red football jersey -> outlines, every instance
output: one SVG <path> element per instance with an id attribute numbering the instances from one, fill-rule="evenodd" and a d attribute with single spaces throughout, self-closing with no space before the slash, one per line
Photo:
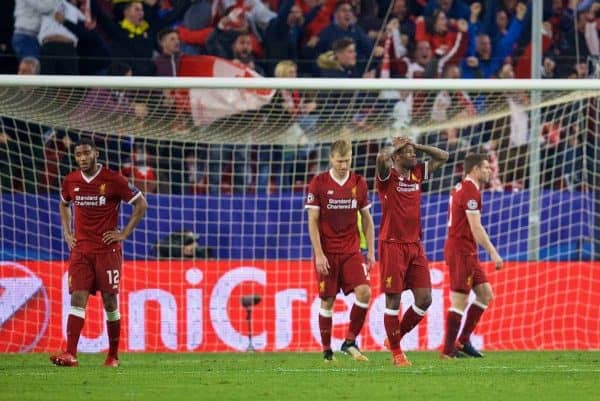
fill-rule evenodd
<path id="1" fill-rule="evenodd" d="M 477 254 L 477 244 L 472 234 L 467 218 L 467 213 L 481 213 L 482 204 L 481 203 L 481 195 L 477 185 L 473 180 L 467 178 L 455 186 L 451 194 L 449 206 L 448 219 L 448 236 L 446 248 L 450 247 L 454 251 L 463 254 Z"/>
<path id="2" fill-rule="evenodd" d="M 310 182 L 305 208 L 319 208 L 319 229 L 321 242 L 324 253 L 354 253 L 360 249 L 360 242 L 358 230 L 358 211 L 372 207 L 368 197 L 368 189 L 366 181 L 363 177 L 351 171 L 346 181 L 341 182 L 335 179 L 330 171 L 315 176 Z"/>
<path id="3" fill-rule="evenodd" d="M 74 215 L 74 235 L 76 239 L 74 250 L 81 252 L 105 252 L 120 248 L 120 243 L 115 243 L 108 245 L 104 244 L 102 237 L 103 233 L 117 229 L 119 208 L 121 201 L 132 203 L 143 194 L 132 185 L 120 174 L 102 166 L 93 177 L 85 177 L 79 169 L 67 175 L 62 183 L 61 194 L 61 200 L 66 203 L 73 203 Z"/>
<path id="4" fill-rule="evenodd" d="M 391 168 L 389 177 L 377 177 L 377 188 L 382 209 L 382 215 L 380 225 L 379 240 L 403 243 L 413 243 L 421 241 L 421 213 L 420 209 L 421 197 L 421 184 L 428 179 L 428 161 L 416 165 L 410 172 L 409 177 L 400 176 L 395 168 Z"/>

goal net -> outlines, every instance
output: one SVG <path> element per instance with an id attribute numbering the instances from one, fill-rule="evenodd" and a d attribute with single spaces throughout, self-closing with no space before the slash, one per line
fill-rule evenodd
<path id="1" fill-rule="evenodd" d="M 318 315 L 319 301 L 303 199 L 309 179 L 328 168 L 329 144 L 342 137 L 353 142 L 353 169 L 364 176 L 373 190 L 376 153 L 395 136 L 408 135 L 415 141 L 448 150 L 451 158 L 422 188 L 423 245 L 431 262 L 433 301 L 424 322 L 402 340 L 404 350 L 434 350 L 443 343 L 445 310 L 448 306 L 448 274 L 443 258 L 449 191 L 461 179 L 463 157 L 470 152 L 486 152 L 493 167 L 493 179 L 483 193 L 483 222 L 507 266 L 496 273 L 482 254 L 496 297 L 475 333 L 474 342 L 483 349 L 599 349 L 600 294 L 598 166 L 598 96 L 600 88 L 596 81 L 296 80 L 255 79 L 87 78 L 0 76 L 0 352 L 51 351 L 64 347 L 69 298 L 67 287 L 68 250 L 63 239 L 58 209 L 60 182 L 74 168 L 73 144 L 82 136 L 94 139 L 103 164 L 121 173 L 144 192 L 150 206 L 145 218 L 123 245 L 125 259 L 120 294 L 123 351 L 319 351 Z M 382 350 L 385 333 L 383 322 L 384 300 L 377 269 L 372 273 L 373 299 L 359 343 L 366 350 Z M 79 350 L 93 352 L 105 350 L 108 346 L 100 297 L 91 297 Z M 344 339 L 353 296 L 339 297 L 334 314 L 334 348 Z M 370 194 L 377 235 L 381 209 L 374 189 Z M 132 210 L 125 204 L 121 213 L 122 226 Z M 411 292 L 403 293 L 403 308 L 411 306 Z"/>

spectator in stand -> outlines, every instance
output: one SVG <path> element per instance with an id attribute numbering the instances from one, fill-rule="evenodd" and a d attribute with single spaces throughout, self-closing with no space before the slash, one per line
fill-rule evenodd
<path id="1" fill-rule="evenodd" d="M 416 31 L 415 38 L 417 42 L 426 41 L 430 43 L 437 65 L 437 76 L 441 75 L 444 65 L 448 63 L 455 64 L 459 63 L 466 50 L 468 43 L 468 23 L 463 19 L 459 20 L 455 23 L 450 24 L 443 10 L 436 10 L 432 16 L 425 19 L 422 17 L 417 18 L 416 23 Z"/>
<path id="2" fill-rule="evenodd" d="M 335 41 L 332 45 L 331 50 L 321 54 L 317 60 L 317 65 L 320 70 L 320 76 L 327 78 L 373 78 L 376 72 L 373 70 L 363 74 L 363 73 L 357 62 L 357 54 L 355 41 L 349 37 L 344 37 Z"/>
<path id="3" fill-rule="evenodd" d="M 217 26 L 209 36 L 206 41 L 206 52 L 211 55 L 231 60 L 234 58 L 233 51 L 233 46 L 239 35 L 243 34 L 248 36 L 251 42 L 252 52 L 259 58 L 263 56 L 264 52 L 259 40 L 258 36 L 251 31 L 246 9 L 240 5 L 231 9 L 228 14 L 221 18 Z"/>
<path id="4" fill-rule="evenodd" d="M 376 70 L 373 70 L 363 73 L 357 62 L 357 54 L 354 40 L 348 37 L 344 37 L 335 41 L 332 46 L 332 50 L 320 55 L 317 61 L 317 65 L 320 70 L 320 76 L 326 78 L 374 78 Z M 322 107 L 319 111 L 321 121 L 326 121 L 331 124 L 334 119 L 331 114 L 342 114 L 347 118 L 335 120 L 341 125 L 353 123 L 357 123 L 363 120 L 369 111 L 360 109 L 363 104 L 374 104 L 364 100 L 365 98 L 358 99 L 355 93 L 348 91 L 328 91 L 321 93 L 323 100 L 320 104 L 327 104 L 327 108 Z M 320 170 L 325 169 L 328 158 L 329 148 L 323 145 L 319 153 L 321 163 Z"/>
<path id="5" fill-rule="evenodd" d="M 393 52 L 390 61 L 390 75 L 393 79 L 402 77 L 409 78 L 435 78 L 437 75 L 437 63 L 434 58 L 431 46 L 428 41 L 420 41 L 413 44 L 409 43 L 408 49 L 398 52 L 395 46 L 389 49 Z M 404 55 L 407 51 L 409 55 Z M 398 49 L 402 49 L 400 46 Z"/>
<path id="6" fill-rule="evenodd" d="M 221 7 L 225 10 L 229 10 L 240 5 L 241 4 L 245 10 L 247 10 L 246 14 L 251 31 L 259 37 L 259 33 L 265 29 L 272 18 L 275 18 L 277 14 L 269 9 L 267 5 L 260 0 L 221 0 Z"/>
<path id="7" fill-rule="evenodd" d="M 17 61 L 11 45 L 11 42 L 14 30 L 14 16 L 15 0 L 5 0 L 0 3 L 0 60 L 3 60 L 0 64 L 0 74 L 14 74 L 17 69 Z"/>
<path id="8" fill-rule="evenodd" d="M 389 21 L 395 18 L 398 22 L 398 29 L 401 40 L 404 47 L 407 47 L 410 41 L 413 41 L 415 37 L 415 24 L 413 15 L 410 15 L 406 0 L 394 0 L 394 4 L 390 13 Z"/>
<path id="9" fill-rule="evenodd" d="M 242 33 L 237 36 L 232 45 L 232 61 L 237 64 L 255 71 L 262 76 L 265 76 L 264 71 L 260 65 L 255 60 L 255 56 L 253 52 L 253 47 L 252 36 L 248 33 Z"/>
<path id="10" fill-rule="evenodd" d="M 26 57 L 21 59 L 18 66 L 18 70 L 17 74 L 22 75 L 35 75 L 39 74 L 41 69 L 39 59 L 32 57 Z"/>
<path id="11" fill-rule="evenodd" d="M 209 184 L 209 190 L 213 193 L 217 193 L 220 191 L 224 193 L 246 193 L 250 188 L 252 184 L 252 169 L 250 165 L 250 148 L 248 144 L 225 145 L 217 144 L 211 144 L 209 150 Z M 222 31 L 218 29 L 212 35 L 219 35 L 219 32 L 228 34 L 229 32 L 233 33 L 234 40 L 229 51 L 232 62 L 241 66 L 246 67 L 262 75 L 264 73 L 261 67 L 255 63 L 254 56 L 253 35 L 247 32 L 227 31 Z"/>
<path id="12" fill-rule="evenodd" d="M 366 32 L 368 37 L 375 43 L 377 42 L 381 28 L 383 25 L 383 19 L 379 17 L 379 7 L 376 0 L 361 0 L 359 3 L 359 10 L 357 14 L 358 16 L 357 24 Z"/>
<path id="13" fill-rule="evenodd" d="M 489 35 L 482 33 L 478 21 L 478 17 L 481 11 L 481 5 L 478 3 L 474 3 L 471 7 L 471 14 L 469 28 L 470 37 L 468 50 L 462 62 L 461 68 L 463 78 L 490 78 L 495 75 L 506 59 L 511 53 L 522 31 L 524 19 L 528 8 L 520 2 L 516 7 L 516 14 L 510 23 L 508 30 L 504 33 L 499 29 L 493 46 Z"/>
<path id="14" fill-rule="evenodd" d="M 160 55 L 155 58 L 154 62 L 157 76 L 172 76 L 174 77 L 178 75 L 179 65 L 181 57 L 179 33 L 175 29 L 165 28 L 158 33 L 157 38 L 161 51 Z"/>
<path id="15" fill-rule="evenodd" d="M 562 172 L 560 175 L 562 178 L 563 189 L 571 191 L 575 190 L 584 191 L 586 190 L 586 181 L 584 175 L 584 147 L 580 135 L 576 132 L 568 132 L 565 141 L 565 149 L 562 163 L 557 164 L 562 167 Z M 576 130 L 576 126 L 571 127 Z"/>
<path id="16" fill-rule="evenodd" d="M 596 11 L 600 9 L 600 3 L 589 4 L 589 8 L 580 10 L 576 7 L 578 3 L 576 0 L 570 0 L 569 11 L 576 14 L 570 21 L 570 25 L 568 30 L 562 39 L 558 46 L 560 54 L 557 59 L 558 69 L 557 73 L 559 77 L 564 77 L 572 75 L 573 71 L 573 67 L 580 63 L 586 63 L 589 56 L 600 56 L 600 43 L 598 35 L 598 30 L 595 18 Z M 581 67 L 576 67 L 576 69 L 581 69 Z"/>
<path id="17" fill-rule="evenodd" d="M 318 116 L 315 112 L 317 104 L 310 95 L 300 93 L 298 90 L 279 90 L 272 101 L 274 108 L 273 112 L 281 116 L 281 120 L 290 124 L 285 133 L 292 145 L 287 146 L 275 145 L 259 145 L 257 155 L 257 193 L 273 193 L 277 188 L 288 189 L 292 186 L 306 184 L 304 175 L 308 168 L 310 151 L 314 144 L 306 144 L 312 142 L 310 138 L 314 132 L 317 124 Z M 274 73 L 276 78 L 297 78 L 298 70 L 296 63 L 290 60 L 282 60 L 276 65 Z"/>
<path id="18" fill-rule="evenodd" d="M 424 16 L 432 16 L 437 10 L 441 10 L 447 17 L 454 22 L 462 19 L 467 20 L 470 14 L 469 10 L 469 6 L 462 0 L 428 0 L 424 12 Z"/>
<path id="19" fill-rule="evenodd" d="M 314 48 L 318 41 L 318 37 L 322 30 L 330 25 L 338 0 L 300 0 L 299 4 L 303 12 L 307 18 L 307 23 L 304 30 L 305 34 L 304 40 L 306 44 Z"/>
<path id="20" fill-rule="evenodd" d="M 363 72 L 365 66 L 373 51 L 375 57 L 380 57 L 383 53 L 383 48 L 377 47 L 374 49 L 372 41 L 361 27 L 356 24 L 356 16 L 353 11 L 351 5 L 344 1 L 337 1 L 335 10 L 333 22 L 319 33 L 319 39 L 316 45 L 316 54 L 320 55 L 333 48 L 333 43 L 338 40 L 344 38 L 353 38 L 356 55 L 358 62 L 358 70 Z"/>
<path id="21" fill-rule="evenodd" d="M 19 190 L 33 193 L 37 192 L 38 172 L 43 171 L 44 150 L 43 137 L 43 132 L 46 128 L 39 125 L 6 117 L 0 116 L 0 192 L 5 191 Z M 18 68 L 18 75 L 35 75 L 40 73 L 40 63 L 36 58 L 30 57 L 21 58 Z M 28 92 L 31 89 L 20 89 Z"/>
<path id="22" fill-rule="evenodd" d="M 116 89 L 95 88 L 88 90 L 85 98 L 76 112 L 76 116 L 86 116 L 92 114 L 95 110 L 102 109 L 113 114 L 112 131 L 105 133 L 95 133 L 93 138 L 106 157 L 105 163 L 111 170 L 119 171 L 125 166 L 131 166 L 131 157 L 134 152 L 134 137 L 130 135 L 126 128 L 133 121 L 139 124 L 148 113 L 146 104 L 135 98 L 135 94 L 128 90 Z M 108 76 L 132 76 L 132 69 L 128 64 L 121 62 L 112 62 L 107 71 Z"/>
<path id="23" fill-rule="evenodd" d="M 130 160 L 132 161 L 123 165 L 121 169 L 121 173 L 132 181 L 134 185 L 145 193 L 152 193 L 156 192 L 158 183 L 158 175 L 155 168 L 156 156 L 156 149 L 154 144 L 144 139 L 135 139 L 133 148 Z"/>
<path id="24" fill-rule="evenodd" d="M 290 60 L 294 61 L 299 58 L 301 41 L 305 22 L 305 18 L 299 5 L 294 4 L 294 0 L 283 0 L 280 5 L 279 11 L 276 17 L 271 19 L 265 32 L 265 53 L 267 72 L 269 76 L 273 76 L 275 66 L 279 60 Z"/>
<path id="25" fill-rule="evenodd" d="M 431 119 L 436 122 L 444 122 L 454 118 L 463 119 L 472 118 L 476 116 L 476 110 L 467 92 L 463 91 L 456 91 L 452 92 L 444 91 L 439 91 L 436 96 L 431 111 Z M 447 64 L 444 69 L 441 78 L 448 79 L 461 79 L 460 69 L 456 64 Z"/>
<path id="26" fill-rule="evenodd" d="M 47 15 L 43 16 L 38 37 L 40 45 L 41 70 L 41 74 L 71 75 L 79 75 L 79 63 L 76 49 L 79 38 L 63 24 L 63 20 L 75 25 L 85 20 L 85 17 L 78 8 L 74 6 L 65 0 L 62 0 L 55 10 Z"/>
<path id="27" fill-rule="evenodd" d="M 24 0 L 15 0 L 14 17 L 14 32 L 11 40 L 12 46 L 18 59 L 29 56 L 39 58 L 39 42 L 37 37 L 39 32 L 43 16 L 49 14 L 55 10 L 62 0 L 40 0 L 36 1 Z"/>
<path id="28" fill-rule="evenodd" d="M 213 30 L 212 23 L 214 18 L 213 9 L 213 0 L 198 0 L 193 2 L 184 14 L 182 24 L 177 27 L 181 40 L 181 49 L 183 53 L 193 55 L 201 54 L 206 44 L 206 41 Z"/>
<path id="29" fill-rule="evenodd" d="M 74 21 L 74 13 L 63 13 L 58 11 L 53 15 L 57 22 L 61 24 L 77 37 L 77 44 L 76 51 L 79 58 L 79 62 L 78 66 L 80 75 L 104 75 L 110 64 L 110 50 L 108 45 L 96 30 L 96 21 L 90 18 L 85 17 L 84 19 L 78 18 Z M 87 2 L 83 0 L 69 0 L 69 3 L 78 9 L 84 16 L 89 13 L 87 6 Z"/>
<path id="30" fill-rule="evenodd" d="M 124 18 L 118 23 L 112 20 L 99 6 L 97 0 L 91 0 L 92 10 L 99 24 L 106 32 L 111 40 L 113 57 L 128 63 L 131 67 L 134 75 L 154 76 L 154 64 L 152 60 L 157 32 L 178 19 L 186 10 L 189 5 L 189 0 L 178 3 L 178 7 L 160 20 L 157 15 L 145 15 L 143 4 L 139 1 L 133 1 L 125 6 L 123 13 Z"/>
<path id="31" fill-rule="evenodd" d="M 529 118 L 527 110 L 529 103 L 529 99 L 527 93 L 523 92 L 508 92 L 504 94 L 504 99 L 510 112 L 509 116 L 500 120 L 499 129 L 501 130 L 500 135 L 493 133 L 491 137 L 500 139 L 497 148 L 500 171 L 502 172 L 505 189 L 514 191 L 518 191 L 524 188 L 524 181 L 525 175 L 524 162 L 527 158 L 529 133 Z M 498 79 L 514 79 L 514 70 L 511 64 L 508 63 L 503 65 L 498 74 Z M 513 160 L 516 164 L 510 168 L 506 168 L 505 164 Z"/>
<path id="32" fill-rule="evenodd" d="M 207 192 L 208 181 L 207 156 L 206 148 L 202 147 L 186 151 L 184 161 L 184 185 L 186 185 L 186 189 L 184 189 L 183 193 L 200 194 L 206 194 Z"/>

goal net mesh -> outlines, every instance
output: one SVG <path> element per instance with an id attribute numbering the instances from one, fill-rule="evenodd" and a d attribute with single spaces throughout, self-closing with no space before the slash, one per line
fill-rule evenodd
<path id="1" fill-rule="evenodd" d="M 100 152 L 100 162 L 124 175 L 144 192 L 150 207 L 143 221 L 123 245 L 124 261 L 120 298 L 123 329 L 121 349 L 132 351 L 169 351 L 320 350 L 317 316 L 319 301 L 303 199 L 310 179 L 328 168 L 329 144 L 343 137 L 353 142 L 353 169 L 368 178 L 375 222 L 380 222 L 381 210 L 374 188 L 376 154 L 396 136 L 408 135 L 416 142 L 448 150 L 451 158 L 422 188 L 423 245 L 431 262 L 434 301 L 423 324 L 403 339 L 404 349 L 437 349 L 443 342 L 445 310 L 448 306 L 448 279 L 443 257 L 449 191 L 462 177 L 462 161 L 468 152 L 487 152 L 494 174 L 483 195 L 483 222 L 506 264 L 505 270 L 494 273 L 484 252 L 481 256 L 497 297 L 476 331 L 473 342 L 485 349 L 554 349 L 599 347 L 600 267 L 597 263 L 598 215 L 598 91 L 541 91 L 538 98 L 526 91 L 406 90 L 245 89 L 95 88 L 92 81 L 88 88 L 0 86 L 0 352 L 49 351 L 63 346 L 69 300 L 67 289 L 68 250 L 63 240 L 58 209 L 60 182 L 74 168 L 73 145 L 82 136 L 94 139 Z M 383 299 L 377 268 L 372 275 L 373 298 L 360 343 L 365 350 L 384 349 Z M 91 298 L 80 350 L 94 352 L 108 348 L 100 297 Z M 334 315 L 334 348 L 345 337 L 352 298 L 339 296 Z M 125 225 L 132 209 L 124 205 L 120 224 Z M 411 305 L 411 291 L 403 293 L 403 309 Z"/>

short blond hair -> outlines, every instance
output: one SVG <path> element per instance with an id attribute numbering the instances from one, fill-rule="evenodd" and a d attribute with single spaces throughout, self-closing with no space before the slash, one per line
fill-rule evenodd
<path id="1" fill-rule="evenodd" d="M 352 152 L 352 146 L 351 142 L 345 139 L 341 139 L 336 141 L 331 145 L 330 155 L 332 156 L 336 153 L 341 156 L 344 156 Z"/>
<path id="2" fill-rule="evenodd" d="M 278 62 L 275 68 L 274 73 L 275 77 L 280 78 L 286 77 L 290 77 L 291 72 L 294 70 L 297 72 L 297 66 L 295 62 L 291 60 L 283 60 L 279 62 Z"/>

